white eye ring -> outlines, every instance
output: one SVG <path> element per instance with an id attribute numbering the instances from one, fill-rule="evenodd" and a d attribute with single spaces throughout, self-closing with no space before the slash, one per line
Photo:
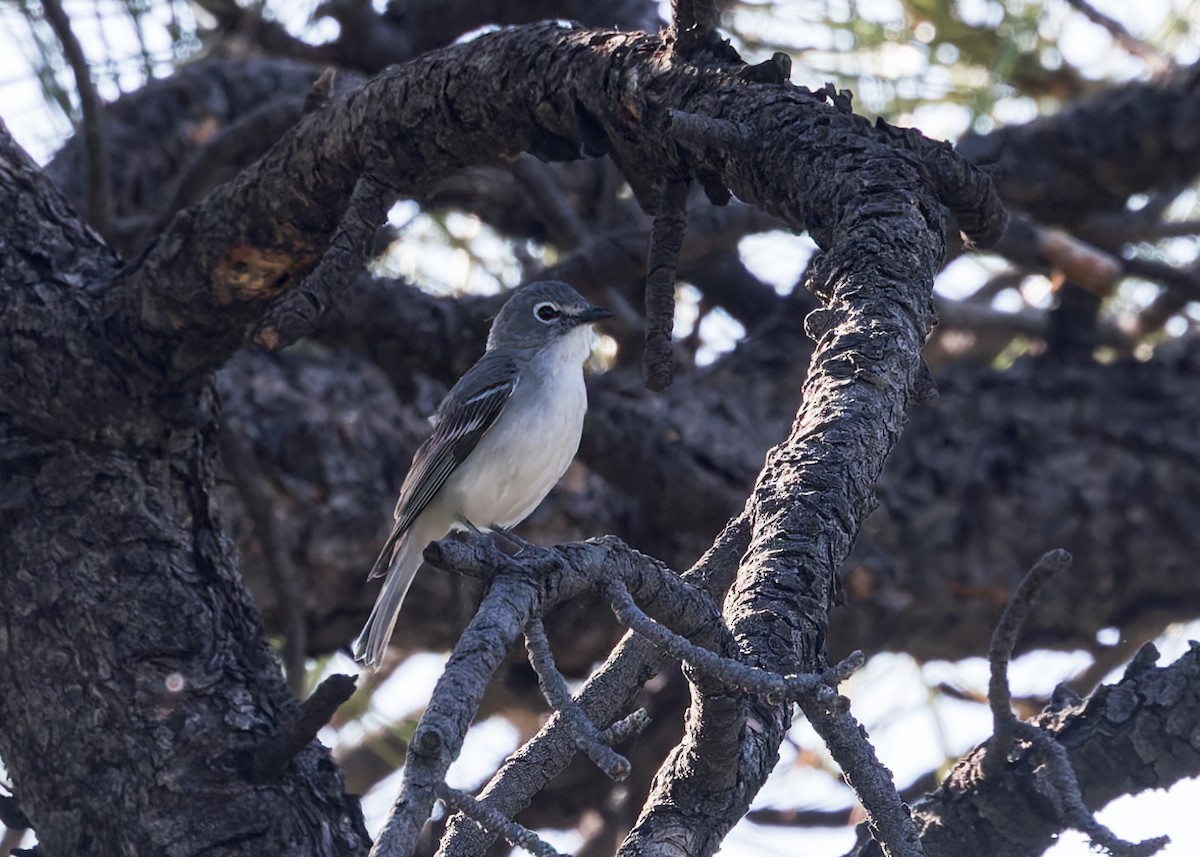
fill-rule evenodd
<path id="1" fill-rule="evenodd" d="M 561 314 L 560 310 L 553 302 L 543 301 L 534 306 L 533 313 L 536 319 L 543 323 L 550 323 L 556 320 Z"/>

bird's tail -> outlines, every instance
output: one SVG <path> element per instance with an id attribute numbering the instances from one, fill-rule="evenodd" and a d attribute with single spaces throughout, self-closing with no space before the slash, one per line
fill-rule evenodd
<path id="1" fill-rule="evenodd" d="M 356 660 L 373 669 L 380 667 L 389 641 L 394 630 L 402 603 L 423 561 L 423 551 L 427 543 L 439 535 L 425 533 L 418 524 L 401 535 L 398 541 L 389 540 L 372 570 L 371 577 L 381 576 L 386 568 L 386 577 L 371 614 L 353 647 Z"/>

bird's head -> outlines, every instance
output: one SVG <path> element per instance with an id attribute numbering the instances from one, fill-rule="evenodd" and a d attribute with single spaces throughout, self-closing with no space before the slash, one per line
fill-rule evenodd
<path id="1" fill-rule="evenodd" d="M 516 288 L 493 322 L 487 344 L 488 351 L 500 346 L 519 349 L 544 347 L 559 338 L 614 315 L 609 310 L 593 305 L 568 284 L 561 282 L 550 281 L 533 283 Z"/>

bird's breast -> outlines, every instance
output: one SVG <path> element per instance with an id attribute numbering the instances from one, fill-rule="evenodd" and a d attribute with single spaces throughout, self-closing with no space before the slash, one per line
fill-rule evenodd
<path id="1" fill-rule="evenodd" d="M 512 526 L 527 517 L 563 475 L 578 449 L 587 402 L 581 359 L 559 365 L 554 364 L 523 374 L 504 412 L 455 474 L 453 490 L 458 493 L 463 513 L 476 527 Z"/>

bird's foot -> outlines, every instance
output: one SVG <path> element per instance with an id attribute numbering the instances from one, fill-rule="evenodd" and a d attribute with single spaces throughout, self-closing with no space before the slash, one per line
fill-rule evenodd
<path id="1" fill-rule="evenodd" d="M 518 555 L 526 550 L 535 548 L 536 546 L 506 528 L 492 523 L 490 528 L 494 536 L 508 548 L 512 555 Z"/>

